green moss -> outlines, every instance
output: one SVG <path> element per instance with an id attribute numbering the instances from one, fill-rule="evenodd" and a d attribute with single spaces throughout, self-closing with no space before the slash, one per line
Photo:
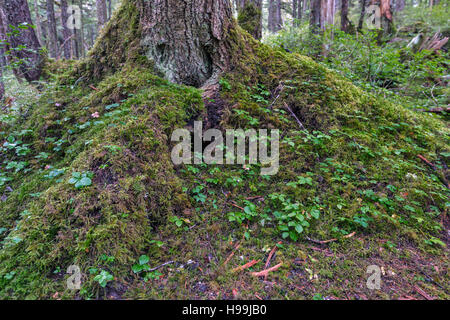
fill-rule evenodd
<path id="1" fill-rule="evenodd" d="M 56 291 L 65 298 L 80 294 L 82 298 L 104 297 L 110 291 L 103 291 L 89 271 L 93 268 L 110 272 L 116 279 L 107 287 L 131 298 L 230 298 L 237 287 L 242 297 L 254 299 L 253 292 L 265 292 L 273 298 L 311 298 L 315 294 L 343 295 L 342 284 L 358 291 L 367 265 L 379 263 L 382 241 L 387 240 L 400 245 L 381 254 L 384 261 L 414 261 L 415 256 L 400 257 L 400 252 L 427 255 L 432 252 L 435 263 L 445 262 L 445 255 L 439 247 L 425 240 L 441 238 L 440 220 L 448 205 L 448 192 L 436 175 L 416 157 L 419 153 L 437 165 L 448 150 L 448 130 L 443 122 L 428 115 L 416 113 L 365 92 L 308 58 L 275 50 L 261 44 L 237 27 L 230 30 L 229 39 L 234 54 L 231 71 L 223 76 L 219 97 L 222 104 L 220 128 L 275 128 L 281 130 L 280 172 L 274 177 L 260 177 L 258 166 L 188 166 L 174 167 L 170 159 L 170 133 L 207 112 L 198 89 L 171 84 L 154 74 L 150 63 L 139 57 L 137 11 L 127 0 L 114 19 L 127 24 L 123 32 L 111 22 L 88 58 L 79 64 L 75 72 L 66 72 L 71 65 L 48 64 L 48 72 L 56 80 L 24 117 L 4 128 L 1 137 L 16 136 L 30 146 L 31 153 L 21 158 L 11 150 L 0 155 L 3 162 L 27 160 L 29 172 L 0 169 L 14 180 L 8 183 L 11 189 L 0 208 L 0 227 L 8 230 L 0 235 L 0 298 L 50 298 Z M 283 268 L 270 276 L 280 285 L 269 290 L 264 283 L 244 272 L 236 274 L 229 270 L 252 259 L 262 260 L 281 237 L 273 212 L 284 209 L 271 200 L 270 194 L 282 195 L 292 203 L 298 203 L 304 211 L 319 210 L 320 214 L 300 236 L 299 242 L 284 241 L 271 265 L 283 262 Z M 142 253 L 150 256 L 153 265 L 176 259 L 175 271 L 166 271 L 166 277 L 143 287 L 141 278 L 130 270 Z M 227 217 L 236 207 L 249 205 L 253 201 L 258 218 L 243 224 L 231 223 Z M 72 264 L 80 265 L 83 275 L 83 290 L 79 293 L 67 290 L 65 270 Z M 74 172 L 93 172 L 92 185 L 77 190 L 68 182 Z M 308 247 L 306 236 L 315 239 L 336 239 L 324 253 Z M 242 241 L 238 254 L 225 264 L 237 241 Z M 62 175 L 52 179 L 44 177 L 55 169 L 65 169 Z M 41 152 L 52 154 L 49 159 L 40 162 L 34 157 Z M 388 290 L 380 294 L 363 293 L 374 298 L 392 297 Z M 121 41 L 133 49 L 118 51 Z M 188 260 L 195 261 L 202 269 L 187 265 Z M 298 267 L 297 259 L 307 262 L 307 267 Z M 307 130 L 301 130 L 291 110 Z M 402 277 L 410 285 L 414 280 L 406 274 Z M 113 262 L 105 262 L 104 255 L 115 258 Z M 301 286 L 309 286 L 307 292 L 297 291 Z M 159 240 L 164 245 L 156 246 L 151 240 Z M 354 238 L 342 237 L 356 231 Z M 310 183 L 294 183 L 301 178 Z M 437 296 L 447 296 L 437 288 Z M 262 261 L 253 271 L 262 269 Z M 172 221 L 181 221 L 180 228 Z M 318 280 L 309 280 L 316 273 Z M 22 130 L 30 131 L 21 137 Z M 7 192 L 3 185 L 0 192 Z"/>
<path id="2" fill-rule="evenodd" d="M 262 27 L 261 23 L 262 19 L 262 11 L 256 4 L 251 1 L 248 1 L 243 9 L 238 11 L 238 22 L 241 27 L 246 31 L 256 38 L 260 39 L 262 35 Z"/>

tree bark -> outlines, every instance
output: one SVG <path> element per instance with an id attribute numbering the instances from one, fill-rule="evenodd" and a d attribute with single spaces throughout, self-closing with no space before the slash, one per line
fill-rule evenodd
<path id="1" fill-rule="evenodd" d="M 293 20 L 293 25 L 297 27 L 302 19 L 305 3 L 303 0 L 293 0 L 293 12 L 292 16 L 294 21 Z"/>
<path id="2" fill-rule="evenodd" d="M 321 26 L 321 10 L 322 0 L 311 0 L 311 6 L 310 25 L 310 29 L 313 34 L 316 34 L 320 32 Z"/>
<path id="3" fill-rule="evenodd" d="M 72 43 L 71 39 L 72 37 L 72 33 L 70 29 L 68 28 L 67 24 L 69 17 L 67 0 L 61 0 L 61 23 L 63 27 L 63 40 L 64 58 L 67 59 L 71 59 L 72 55 Z"/>
<path id="4" fill-rule="evenodd" d="M 245 30 L 251 34 L 254 38 L 258 39 L 262 39 L 262 0 L 237 0 L 238 24 Z"/>
<path id="5" fill-rule="evenodd" d="M 325 30 L 328 25 L 332 25 L 334 24 L 335 12 L 335 0 L 322 0 L 321 3 L 321 9 L 320 26 L 322 30 Z"/>
<path id="6" fill-rule="evenodd" d="M 38 0 L 34 0 L 34 7 L 35 11 L 36 21 L 35 26 L 36 24 L 36 29 L 38 40 L 42 48 L 43 45 L 44 47 L 44 40 L 42 28 L 42 24 L 40 15 L 39 10 L 39 5 Z"/>
<path id="7" fill-rule="evenodd" d="M 366 8 L 367 0 L 361 0 L 361 12 L 358 24 L 358 31 L 362 31 L 363 27 L 364 19 L 366 12 Z"/>
<path id="8" fill-rule="evenodd" d="M 54 8 L 54 0 L 47 0 L 46 3 L 47 20 L 48 30 L 48 48 L 50 57 L 55 58 L 56 58 L 58 54 L 57 33 L 56 22 Z"/>
<path id="9" fill-rule="evenodd" d="M 280 31 L 283 25 L 281 11 L 281 0 L 269 0 L 269 8 L 268 27 L 269 31 L 274 33 Z"/>
<path id="10" fill-rule="evenodd" d="M 384 36 L 389 35 L 393 33 L 393 17 L 391 7 L 391 0 L 371 0 L 371 4 L 380 6 L 381 20 L 381 31 L 380 36 Z"/>
<path id="11" fill-rule="evenodd" d="M 5 87 L 4 83 L 3 76 L 4 65 L 6 61 L 5 56 L 5 43 L 7 40 L 3 19 L 2 18 L 3 14 L 1 12 L 0 15 L 0 60 L 1 58 L 0 65 L 0 104 L 2 103 L 5 93 Z M 0 7 L 0 11 L 2 10 Z"/>
<path id="12" fill-rule="evenodd" d="M 199 87 L 216 81 L 219 74 L 229 66 L 231 52 L 229 38 L 231 29 L 234 25 L 230 3 L 228 0 L 155 0 L 140 2 L 142 33 L 143 37 L 141 43 L 148 58 L 154 61 L 156 69 L 160 71 L 167 79 L 173 82 Z"/>
<path id="13" fill-rule="evenodd" d="M 98 28 L 99 32 L 107 21 L 107 9 L 105 0 L 96 0 L 97 16 Z"/>
<path id="14" fill-rule="evenodd" d="M 347 33 L 349 32 L 349 30 L 350 22 L 348 18 L 349 4 L 349 0 L 342 0 L 341 3 L 341 30 Z"/>
<path id="15" fill-rule="evenodd" d="M 42 59 L 40 51 L 40 45 L 35 32 L 33 28 L 29 27 L 26 29 L 19 29 L 18 26 L 25 24 L 32 27 L 32 22 L 29 8 L 26 0 L 0 0 L 0 4 L 4 13 L 4 21 L 7 26 L 6 30 L 8 37 L 9 49 L 16 49 L 24 47 L 27 49 L 17 50 L 11 50 L 11 57 L 14 62 L 22 62 L 12 65 L 16 72 L 25 78 L 28 82 L 39 80 L 41 73 L 41 69 Z M 13 29 L 21 31 L 15 33 Z"/>
<path id="16" fill-rule="evenodd" d="M 85 52 L 86 52 L 84 44 L 84 25 L 83 21 L 84 19 L 83 0 L 79 0 L 80 14 L 81 14 L 80 21 L 80 29 L 77 34 L 78 37 L 77 41 L 79 48 L 78 47 L 80 57 L 85 57 Z"/>

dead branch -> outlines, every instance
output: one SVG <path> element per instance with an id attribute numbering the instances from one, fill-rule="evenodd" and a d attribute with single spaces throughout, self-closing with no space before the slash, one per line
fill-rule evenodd
<path id="1" fill-rule="evenodd" d="M 267 277 L 268 273 L 274 271 L 278 270 L 282 265 L 284 263 L 281 263 L 277 265 L 268 269 L 262 270 L 264 271 L 256 272 L 252 272 L 251 275 L 257 277 L 263 277 L 261 276 Z"/>

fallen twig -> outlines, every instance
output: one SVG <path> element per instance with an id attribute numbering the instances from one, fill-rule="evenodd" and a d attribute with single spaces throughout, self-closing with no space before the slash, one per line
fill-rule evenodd
<path id="1" fill-rule="evenodd" d="M 238 204 L 231 203 L 231 205 L 242 210 L 243 212 L 245 209 L 237 205 Z"/>
<path id="2" fill-rule="evenodd" d="M 232 270 L 233 273 L 244 270 L 245 269 L 249 268 L 256 264 L 260 262 L 260 260 L 253 260 L 249 262 L 244 265 L 237 267 Z"/>
<path id="3" fill-rule="evenodd" d="M 294 113 L 291 108 L 286 104 L 288 103 L 284 103 L 285 108 L 287 109 L 297 122 L 302 129 L 306 131 L 307 131 L 307 130 L 298 118 Z"/>
<path id="4" fill-rule="evenodd" d="M 448 188 L 450 189 L 450 185 L 446 179 L 439 171 L 433 163 L 432 163 L 423 156 L 422 155 L 418 155 L 417 157 L 427 164 L 432 170 L 436 172 L 438 177 L 443 184 Z"/>
<path id="5" fill-rule="evenodd" d="M 269 254 L 269 255 L 266 262 L 265 267 L 266 270 L 269 265 L 272 258 L 272 257 L 276 251 L 278 247 L 277 246 L 276 244 L 274 247 Z M 277 243 L 278 245 L 282 243 L 282 241 L 280 241 Z"/>
<path id="6" fill-rule="evenodd" d="M 267 277 L 268 273 L 274 271 L 275 271 L 281 267 L 282 265 L 282 263 L 281 263 L 277 265 L 268 269 L 262 270 L 264 271 L 256 272 L 252 272 L 251 275 L 256 277 L 260 277 L 262 276 Z"/>
<path id="7" fill-rule="evenodd" d="M 416 285 L 414 287 L 416 291 L 426 299 L 429 300 L 434 300 L 434 298 L 430 296 L 424 291 Z"/>
<path id="8" fill-rule="evenodd" d="M 278 247 L 276 246 L 282 244 L 282 241 L 279 241 L 274 247 L 269 254 L 269 256 L 268 257 L 264 268 L 267 269 L 269 267 L 270 263 L 270 262 Z M 265 276 L 265 281 L 267 277 L 268 276 Z"/>
<path id="9" fill-rule="evenodd" d="M 166 262 L 156 267 L 152 268 L 148 270 L 146 270 L 150 272 L 155 271 L 167 265 L 172 264 L 175 262 L 173 261 L 169 261 L 167 262 Z"/>
<path id="10" fill-rule="evenodd" d="M 246 200 L 252 200 L 264 198 L 263 196 L 254 196 L 250 197 L 247 197 Z"/>
<path id="11" fill-rule="evenodd" d="M 237 250 L 239 249 L 240 245 L 240 243 L 238 243 L 235 247 L 232 252 L 228 257 L 223 264 L 225 266 L 231 259 L 234 255 Z"/>
<path id="12" fill-rule="evenodd" d="M 312 239 L 308 237 L 306 237 L 306 239 L 314 243 L 319 244 L 325 244 L 337 241 L 339 240 L 337 239 L 324 240 L 324 241 Z M 357 233 L 355 232 L 354 232 L 342 237 L 347 239 L 352 237 Z"/>
<path id="13" fill-rule="evenodd" d="M 99 91 L 99 89 L 98 89 L 92 85 L 89 85 L 88 87 L 95 91 Z"/>
<path id="14" fill-rule="evenodd" d="M 433 109 L 423 110 L 422 111 L 422 112 L 433 113 L 439 114 L 446 113 L 450 113 L 450 108 L 431 108 Z"/>
<path id="15" fill-rule="evenodd" d="M 333 239 L 321 241 L 319 240 L 312 239 L 308 237 L 306 237 L 307 240 L 314 243 L 319 244 L 326 244 L 328 243 L 337 241 L 339 239 Z"/>

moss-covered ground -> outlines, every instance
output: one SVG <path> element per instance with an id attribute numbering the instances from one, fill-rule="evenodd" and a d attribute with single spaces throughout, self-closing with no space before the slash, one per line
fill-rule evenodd
<path id="1" fill-rule="evenodd" d="M 167 299 L 402 299 L 449 298 L 448 246 L 449 242 L 448 189 L 444 184 L 448 176 L 448 129 L 446 123 L 431 115 L 417 113 L 365 92 L 308 58 L 272 49 L 254 40 L 238 27 L 230 35 L 235 55 L 232 69 L 220 80 L 220 92 L 205 100 L 200 89 L 171 84 L 153 72 L 151 64 L 141 57 L 135 38 L 139 33 L 135 9 L 126 0 L 115 27 L 110 24 L 88 59 L 80 63 L 50 61 L 47 67 L 49 85 L 36 102 L 17 111 L 3 111 L 0 116 L 1 165 L 0 172 L 0 298 Z M 172 131 L 210 115 L 212 106 L 217 119 L 214 124 L 218 128 L 259 128 L 280 129 L 280 172 L 274 176 L 261 176 L 258 165 L 239 166 L 173 165 L 170 158 Z M 382 272 L 381 290 L 367 289 L 367 267 L 378 265 Z M 82 290 L 69 290 L 67 268 L 78 264 L 82 273 Z M 250 274 L 273 266 L 277 267 L 264 278 Z M 254 260 L 256 264 L 242 270 L 235 269 Z M 126 23 L 130 32 L 117 32 Z M 419 155 L 434 164 L 432 170 Z M 119 41 L 125 44 L 117 55 Z M 108 54 L 114 54 L 116 60 L 108 60 Z M 100 54 L 105 60 L 93 59 Z"/>

